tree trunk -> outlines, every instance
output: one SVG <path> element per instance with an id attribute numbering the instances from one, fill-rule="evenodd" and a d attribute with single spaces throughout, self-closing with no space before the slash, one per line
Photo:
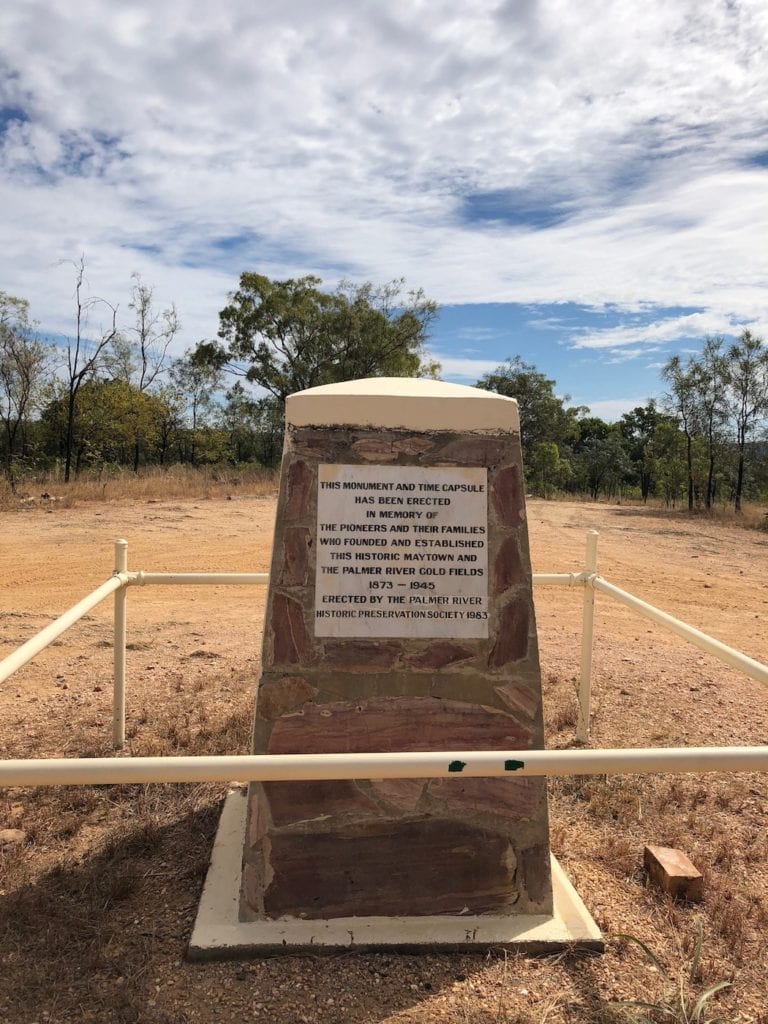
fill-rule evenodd
<path id="1" fill-rule="evenodd" d="M 714 468 L 715 464 L 714 455 L 710 448 L 710 453 L 708 473 L 707 487 L 705 503 L 706 508 L 709 512 L 713 506 L 714 490 Z"/>
<path id="2" fill-rule="evenodd" d="M 70 391 L 67 410 L 67 420 L 65 440 L 65 463 L 64 482 L 68 483 L 70 479 L 72 464 L 74 433 L 75 405 L 75 393 Z"/>
<path id="3" fill-rule="evenodd" d="M 740 442 L 739 449 L 739 456 L 737 478 L 734 502 L 734 511 L 741 514 L 742 508 L 742 495 L 744 479 L 744 447 L 743 442 Z"/>

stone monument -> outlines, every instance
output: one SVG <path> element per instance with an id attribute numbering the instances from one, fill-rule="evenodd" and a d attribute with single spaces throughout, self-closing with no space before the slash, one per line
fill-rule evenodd
<path id="1" fill-rule="evenodd" d="M 253 750 L 263 754 L 402 751 L 523 750 L 543 747 L 542 703 L 516 401 L 481 390 L 427 380 L 377 378 L 315 388 L 290 396 L 263 644 L 263 669 L 257 692 Z M 229 817 L 219 830 L 219 857 L 239 841 L 242 861 L 237 888 L 216 896 L 216 850 L 191 947 L 192 953 L 361 946 L 469 948 L 494 942 L 548 949 L 576 941 L 599 948 L 600 935 L 549 853 L 546 784 L 543 778 L 462 779 L 459 760 L 455 778 L 256 783 L 230 799 Z M 221 900 L 229 917 L 225 928 Z"/>

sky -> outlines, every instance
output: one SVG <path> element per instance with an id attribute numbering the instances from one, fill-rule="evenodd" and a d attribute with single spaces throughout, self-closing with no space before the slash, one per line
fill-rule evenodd
<path id="1" fill-rule="evenodd" d="M 52 334 L 72 332 L 74 263 L 84 254 L 88 292 L 120 305 L 119 319 L 127 324 L 132 272 L 152 286 L 158 306 L 176 303 L 182 323 L 175 354 L 217 333 L 218 312 L 246 269 L 279 279 L 315 273 L 331 288 L 341 279 L 379 283 L 402 277 L 442 306 L 428 344 L 446 379 L 469 384 L 517 354 L 557 381 L 557 392 L 609 419 L 663 392 L 658 370 L 672 354 L 696 352 L 707 334 L 735 337 L 746 327 L 768 339 L 768 5 L 762 0 L 422 0 L 246 0 L 129 2 L 23 0 L 0 10 L 0 289 L 27 299 L 41 330 Z"/>

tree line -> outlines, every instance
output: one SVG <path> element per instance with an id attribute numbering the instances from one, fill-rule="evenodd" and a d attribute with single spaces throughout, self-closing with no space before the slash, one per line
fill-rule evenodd
<path id="1" fill-rule="evenodd" d="M 32 321 L 28 301 L 0 291 L 0 450 L 4 476 L 11 486 L 42 471 L 57 470 L 65 482 L 83 472 L 183 464 L 278 465 L 282 447 L 284 404 L 287 395 L 317 385 L 370 376 L 438 376 L 441 367 L 427 358 L 425 344 L 439 308 L 419 290 L 406 291 L 402 280 L 379 286 L 344 282 L 329 292 L 315 276 L 280 281 L 245 272 L 219 315 L 218 337 L 200 342 L 181 357 L 169 355 L 181 326 L 175 306 L 157 307 L 153 288 L 133 274 L 126 312 L 88 290 L 84 259 L 71 265 L 74 280 L 72 332 L 56 345 L 44 339 Z M 768 412 L 768 354 L 762 341 L 747 330 L 730 346 L 721 338 L 706 338 L 700 355 L 670 359 L 661 372 L 669 392 L 660 404 L 652 400 L 610 424 L 556 393 L 556 382 L 516 356 L 479 380 L 476 386 L 518 399 L 528 489 L 546 497 L 558 492 L 616 496 L 658 497 L 671 505 L 711 508 L 716 501 L 732 501 L 738 511 L 745 497 L 762 497 L 768 489 L 768 454 L 764 431 Z"/>

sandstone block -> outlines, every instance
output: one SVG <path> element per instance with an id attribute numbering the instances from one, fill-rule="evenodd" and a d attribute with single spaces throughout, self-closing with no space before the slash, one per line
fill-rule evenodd
<path id="1" fill-rule="evenodd" d="M 438 451 L 435 456 L 437 462 L 448 462 L 460 465 L 467 465 L 490 466 L 500 461 L 504 452 L 505 442 L 497 439 L 476 437 L 478 438 L 463 438 L 450 442 Z"/>
<path id="2" fill-rule="evenodd" d="M 684 852 L 674 848 L 645 845 L 644 851 L 644 866 L 651 880 L 671 896 L 695 902 L 701 900 L 703 893 L 703 877 Z"/>
<path id="3" fill-rule="evenodd" d="M 286 519 L 298 519 L 303 518 L 309 513 L 309 501 L 313 480 L 313 473 L 304 461 L 296 461 L 290 465 L 287 475 L 286 490 L 286 497 L 283 512 Z"/>
<path id="4" fill-rule="evenodd" d="M 278 585 L 287 587 L 296 586 L 305 586 L 308 581 L 308 574 L 309 552 L 311 544 L 311 538 L 309 530 L 303 527 L 286 528 L 283 547 L 283 563 Z"/>
<path id="5" fill-rule="evenodd" d="M 427 670 L 437 670 L 458 662 L 464 661 L 475 656 L 475 651 L 468 647 L 446 641 L 439 641 L 431 644 L 418 654 L 408 658 L 407 663 L 411 668 Z"/>
<path id="6" fill-rule="evenodd" d="M 327 641 L 324 646 L 325 663 L 328 668 L 345 671 L 366 672 L 380 672 L 392 669 L 403 647 L 398 642 L 384 641 L 348 640 L 346 641 Z"/>
<path id="7" fill-rule="evenodd" d="M 269 742 L 268 753 L 353 753 L 399 751 L 524 749 L 530 745 L 531 734 L 510 715 L 492 707 L 427 697 L 368 698 L 357 702 L 336 702 L 324 704 L 307 704 L 299 711 L 284 715 L 275 724 Z"/>
<path id="8" fill-rule="evenodd" d="M 528 638 L 530 618 L 530 609 L 528 601 L 522 599 L 509 602 L 501 611 L 499 617 L 500 621 L 496 641 L 488 657 L 488 665 L 492 668 L 498 668 L 524 659 L 528 652 Z"/>
<path id="9" fill-rule="evenodd" d="M 257 708 L 259 717 L 268 721 L 275 720 L 287 712 L 295 709 L 317 694 L 317 689 L 309 684 L 301 676 L 284 676 L 280 679 L 273 681 L 262 680 L 258 688 L 257 701 Z"/>
<path id="10" fill-rule="evenodd" d="M 271 630 L 273 642 L 273 660 L 275 664 L 305 664 L 310 660 L 311 644 L 305 625 L 302 606 L 296 601 L 277 591 L 274 596 L 271 623 Z"/>
<path id="11" fill-rule="evenodd" d="M 277 833 L 271 838 L 270 882 L 264 894 L 265 911 L 270 918 L 287 914 L 312 918 L 348 916 L 399 916 L 498 912 L 513 905 L 520 898 L 516 883 L 516 859 L 509 841 L 503 836 L 456 821 L 432 818 L 407 821 L 369 821 L 363 831 L 359 825 L 353 831 L 341 825 L 331 834 Z"/>
<path id="12" fill-rule="evenodd" d="M 513 535 L 506 538 L 500 546 L 494 562 L 493 591 L 495 597 L 502 594 L 512 586 L 522 584 L 525 580 L 525 576 L 516 537 Z"/>
<path id="13" fill-rule="evenodd" d="M 491 489 L 492 502 L 498 519 L 503 526 L 516 527 L 522 523 L 524 516 L 524 508 L 523 491 L 520 472 L 518 466 L 513 465 L 499 470 L 495 475 Z"/>

